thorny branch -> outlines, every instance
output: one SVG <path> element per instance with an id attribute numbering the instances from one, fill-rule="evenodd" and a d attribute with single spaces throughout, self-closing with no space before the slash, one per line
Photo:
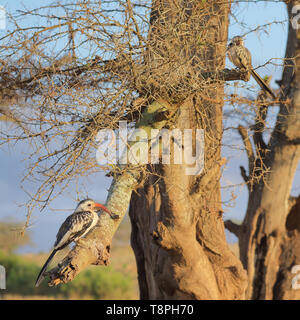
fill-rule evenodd
<path id="1" fill-rule="evenodd" d="M 32 161 L 25 178 L 33 178 L 42 182 L 36 193 L 30 194 L 29 213 L 37 203 L 43 209 L 50 200 L 58 196 L 73 180 L 104 168 L 97 165 L 94 155 L 97 147 L 95 137 L 100 128 L 117 129 L 119 120 L 138 121 L 147 103 L 159 98 L 178 103 L 191 94 L 202 91 L 220 81 L 245 80 L 245 74 L 238 70 L 223 69 L 216 72 L 194 67 L 195 73 L 185 73 L 181 66 L 197 65 L 197 56 L 182 55 L 182 61 L 173 61 L 172 54 L 167 55 L 168 48 L 163 52 L 155 51 L 158 57 L 156 66 L 147 65 L 147 55 L 151 54 L 152 39 L 147 38 L 149 24 L 148 17 L 151 9 L 147 2 L 123 1 L 106 2 L 90 1 L 85 2 L 76 1 L 72 3 L 46 5 L 40 8 L 20 11 L 17 15 L 11 17 L 10 24 L 14 27 L 1 39 L 0 82 L 0 112 L 14 121 L 10 130 L 1 129 L 1 143 L 23 141 L 30 145 L 32 152 L 29 157 Z M 23 21 L 30 17 L 37 20 L 34 27 L 23 26 Z M 176 42 L 179 34 L 166 33 L 166 37 L 173 37 Z M 195 37 L 195 47 L 199 46 L 199 39 Z M 123 20 L 116 16 L 116 12 L 124 16 Z M 202 8 L 198 15 L 205 14 Z M 160 43 L 165 43 L 163 38 Z"/>
<path id="2" fill-rule="evenodd" d="M 95 155 L 98 145 L 95 137 L 100 129 L 118 129 L 119 121 L 128 119 L 132 128 L 138 122 L 148 106 L 160 98 L 176 105 L 197 92 L 205 102 L 216 103 L 214 94 L 206 94 L 213 92 L 218 83 L 237 80 L 246 80 L 247 76 L 243 71 L 224 69 L 215 71 L 212 61 L 207 60 L 206 51 L 201 49 L 206 46 L 208 52 L 215 44 L 214 39 L 200 38 L 200 34 L 205 34 L 207 29 L 213 27 L 216 21 L 209 21 L 199 28 L 193 28 L 194 22 L 188 30 L 189 10 L 182 10 L 180 14 L 172 18 L 178 19 L 177 27 L 168 29 L 167 22 L 159 37 L 148 37 L 150 26 L 155 30 L 155 11 L 150 14 L 151 8 L 148 1 L 87 1 L 55 3 L 31 10 L 23 10 L 11 18 L 12 29 L 1 39 L 0 82 L 0 112 L 8 116 L 15 121 L 9 128 L 4 127 L 0 129 L 0 143 L 27 143 L 31 162 L 25 177 L 39 182 L 38 190 L 29 194 L 31 200 L 28 204 L 28 225 L 31 212 L 36 206 L 42 209 L 80 177 L 104 170 L 111 172 L 112 176 L 121 176 L 127 169 L 116 167 L 98 165 Z M 270 102 L 264 101 L 265 105 L 258 110 L 254 136 L 255 144 L 265 148 L 260 131 L 264 129 L 265 111 Z M 240 127 L 240 132 L 245 143 L 248 154 L 253 161 L 257 156 L 252 149 L 246 128 Z M 251 99 L 230 96 L 224 99 L 232 103 L 252 105 Z M 169 121 L 174 110 L 167 110 L 157 115 L 155 121 Z M 197 114 L 197 123 L 206 126 L 210 110 L 205 114 Z M 205 6 L 198 2 L 196 10 L 199 18 L 207 14 Z M 254 167 L 249 168 L 249 174 L 242 168 L 242 173 L 247 184 L 251 180 Z M 24 23 L 27 18 L 35 19 L 35 27 L 27 27 Z M 210 128 L 207 138 L 214 141 L 215 128 Z M 188 39 L 189 47 L 176 46 L 177 43 L 184 43 L 181 39 Z M 167 47 L 165 43 L 172 43 L 172 47 Z M 227 45 L 225 41 L 217 46 Z M 262 100 L 254 103 L 262 105 Z"/>

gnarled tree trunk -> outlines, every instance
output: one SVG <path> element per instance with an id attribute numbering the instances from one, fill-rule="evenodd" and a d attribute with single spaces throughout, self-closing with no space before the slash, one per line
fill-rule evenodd
<path id="1" fill-rule="evenodd" d="M 191 129 L 194 140 L 190 145 L 183 140 L 184 163 L 178 164 L 172 162 L 175 154 L 171 153 L 171 164 L 151 164 L 147 166 L 136 166 L 120 167 L 120 172 L 114 173 L 114 180 L 109 191 L 107 206 L 122 218 L 116 222 L 105 216 L 100 216 L 100 221 L 96 228 L 77 244 L 57 267 L 49 272 L 52 285 L 70 281 L 89 264 L 99 265 L 108 263 L 111 240 L 126 211 L 131 198 L 130 213 L 132 225 L 132 245 L 136 256 L 141 299 L 243 299 L 247 283 L 247 277 L 240 261 L 231 251 L 226 243 L 221 206 L 220 183 L 222 160 L 220 155 L 222 135 L 222 110 L 224 98 L 224 77 L 230 80 L 243 78 L 242 73 L 224 70 L 227 38 L 228 17 L 230 1 L 180 1 L 154 0 L 150 21 L 149 39 L 144 57 L 143 73 L 136 81 L 141 87 L 139 92 L 145 102 L 145 107 L 137 124 L 137 128 L 144 129 L 149 135 L 150 129 L 177 129 L 185 137 L 184 129 Z M 204 170 L 193 172 L 195 164 L 191 164 L 185 156 L 187 150 L 193 149 L 199 163 L 201 141 L 196 142 L 197 133 L 194 129 L 202 129 L 204 133 Z M 171 148 L 178 143 L 177 139 L 171 139 Z"/>
<path id="2" fill-rule="evenodd" d="M 148 50 L 148 64 L 153 72 L 151 76 L 159 82 L 160 86 L 155 93 L 167 98 L 171 107 L 170 113 L 175 115 L 164 128 L 192 129 L 203 129 L 205 144 L 204 150 L 205 164 L 204 169 L 200 175 L 186 175 L 187 164 L 163 164 L 148 166 L 151 172 L 142 188 L 133 193 L 130 206 L 130 216 L 132 224 L 131 242 L 136 256 L 141 299 L 243 299 L 246 285 L 246 275 L 240 262 L 231 251 L 226 242 L 221 211 L 220 182 L 222 160 L 220 156 L 222 132 L 222 112 L 224 88 L 222 82 L 210 82 L 192 78 L 200 72 L 218 72 L 224 68 L 228 21 L 229 5 L 230 1 L 170 1 L 158 0 L 153 2 L 150 36 L 151 44 Z M 193 80 L 199 90 L 185 90 L 188 86 L 192 87 Z M 158 69 L 160 74 L 156 77 L 154 70 Z M 179 88 L 186 95 L 183 100 Z"/>

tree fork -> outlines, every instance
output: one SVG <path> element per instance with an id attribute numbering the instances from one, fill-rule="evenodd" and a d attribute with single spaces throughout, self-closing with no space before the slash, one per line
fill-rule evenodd
<path id="1" fill-rule="evenodd" d="M 143 166 L 137 168 L 131 165 L 126 168 L 118 167 L 122 174 L 116 174 L 110 187 L 107 198 L 106 205 L 109 209 L 120 217 L 118 220 L 112 220 L 108 214 L 101 214 L 97 225 L 85 238 L 80 240 L 77 244 L 62 261 L 58 265 L 47 273 L 50 277 L 49 285 L 55 285 L 73 280 L 78 273 L 91 264 L 98 265 L 107 265 L 109 261 L 111 243 L 113 236 L 124 216 L 128 208 L 130 202 L 132 191 L 138 186 L 141 175 L 143 171 Z M 149 135 L 152 128 L 159 129 L 163 127 L 168 120 L 154 121 L 161 112 L 167 109 L 168 104 L 164 101 L 153 101 L 146 109 L 142 115 L 140 122 L 137 124 L 137 128 L 145 130 Z"/>
<path id="2" fill-rule="evenodd" d="M 255 150 L 251 150 L 248 137 L 245 131 L 240 131 L 248 155 L 249 167 L 255 169 L 246 176 L 245 170 L 242 171 L 243 178 L 253 184 L 249 190 L 249 197 L 246 215 L 240 228 L 239 237 L 240 256 L 243 264 L 248 273 L 248 282 L 247 299 L 299 299 L 299 291 L 292 289 L 293 265 L 300 264 L 299 245 L 300 241 L 298 225 L 299 211 L 298 200 L 290 201 L 291 189 L 297 167 L 300 159 L 299 130 L 300 125 L 299 110 L 300 103 L 299 98 L 299 92 L 300 74 L 299 69 L 300 61 L 299 57 L 300 49 L 300 31 L 295 29 L 289 24 L 286 52 L 282 80 L 278 82 L 281 87 L 280 109 L 277 118 L 275 127 L 267 144 L 263 141 L 261 131 L 264 127 L 267 109 L 263 106 L 257 113 L 256 122 L 251 129 L 257 131 L 253 135 Z M 300 4 L 299 0 L 287 2 L 288 16 L 292 19 L 292 7 Z M 232 224 L 228 221 L 225 225 L 233 231 Z"/>

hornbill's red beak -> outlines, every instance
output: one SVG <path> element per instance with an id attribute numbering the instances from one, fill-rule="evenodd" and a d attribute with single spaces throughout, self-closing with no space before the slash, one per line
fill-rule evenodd
<path id="1" fill-rule="evenodd" d="M 110 210 L 103 205 L 99 203 L 96 203 L 95 201 L 94 206 L 94 210 L 95 208 L 98 212 L 98 210 L 102 210 L 106 212 L 110 215 L 112 219 L 119 219 L 119 215 L 117 215 L 113 214 Z"/>

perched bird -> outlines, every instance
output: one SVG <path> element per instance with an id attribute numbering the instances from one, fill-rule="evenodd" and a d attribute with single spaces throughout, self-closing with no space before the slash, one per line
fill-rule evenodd
<path id="1" fill-rule="evenodd" d="M 244 46 L 244 42 L 242 37 L 240 36 L 235 36 L 231 41 L 228 46 L 227 51 L 228 56 L 230 60 L 234 65 L 240 69 L 244 69 L 250 71 L 252 75 L 263 91 L 267 92 L 275 99 L 276 97 L 272 90 L 271 90 L 267 84 L 258 74 L 253 68 L 252 65 L 252 59 L 250 51 L 245 47 Z"/>
<path id="2" fill-rule="evenodd" d="M 81 238 L 85 236 L 92 228 L 96 226 L 99 218 L 97 212 L 97 211 L 102 210 L 106 212 L 110 215 L 112 219 L 117 219 L 120 217 L 118 215 L 114 215 L 110 210 L 101 204 L 97 203 L 91 199 L 87 199 L 79 202 L 73 214 L 67 217 L 61 226 L 56 236 L 56 240 L 54 244 L 54 248 L 52 252 L 42 268 L 38 276 L 35 285 L 37 288 L 41 282 L 44 278 L 44 274 L 49 264 L 53 258 L 56 252 L 64 248 L 72 242 L 77 241 Z"/>

